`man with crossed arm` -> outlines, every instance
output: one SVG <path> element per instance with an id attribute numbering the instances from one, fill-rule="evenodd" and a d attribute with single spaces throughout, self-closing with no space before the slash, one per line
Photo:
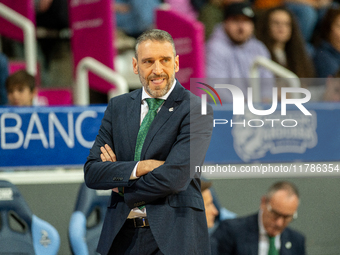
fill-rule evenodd
<path id="1" fill-rule="evenodd" d="M 202 165 L 210 142 L 213 124 L 212 107 L 208 106 L 207 115 L 201 115 L 200 99 L 182 86 L 175 78 L 175 74 L 179 69 L 179 58 L 176 53 L 172 37 L 165 31 L 154 29 L 145 32 L 137 39 L 133 64 L 134 72 L 139 75 L 143 88 L 111 99 L 106 109 L 98 135 L 88 157 L 84 167 L 85 181 L 89 188 L 98 189 L 113 189 L 97 250 L 101 255 L 114 254 L 184 254 L 210 254 L 209 240 L 202 196 L 200 190 L 200 182 L 199 175 L 194 173 L 195 165 Z"/>

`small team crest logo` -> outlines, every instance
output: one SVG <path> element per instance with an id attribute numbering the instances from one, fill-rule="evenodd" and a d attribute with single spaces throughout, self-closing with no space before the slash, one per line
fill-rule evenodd
<path id="1" fill-rule="evenodd" d="M 234 148 L 238 156 L 245 162 L 262 158 L 269 152 L 272 154 L 289 153 L 305 153 L 306 149 L 314 148 L 317 144 L 318 140 L 316 130 L 317 116 L 315 112 L 313 112 L 312 116 L 306 116 L 297 111 L 287 112 L 286 118 L 295 119 L 299 124 L 293 128 L 288 128 L 276 123 L 275 125 L 269 122 L 259 128 L 239 124 L 232 127 L 232 134 L 234 142 Z M 246 124 L 250 119 L 254 119 L 254 115 L 248 112 L 243 116 L 233 116 L 233 122 L 241 123 L 243 120 Z M 282 117 L 279 113 L 271 115 L 271 119 L 275 119 L 278 122 L 282 121 Z M 266 117 L 255 116 L 255 118 L 264 122 Z"/>

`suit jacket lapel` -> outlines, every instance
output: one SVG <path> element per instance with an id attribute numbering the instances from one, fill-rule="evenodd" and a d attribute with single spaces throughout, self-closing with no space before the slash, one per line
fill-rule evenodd
<path id="1" fill-rule="evenodd" d="M 280 255 L 290 255 L 291 253 L 290 249 L 292 245 L 292 243 L 290 242 L 286 231 L 283 231 L 281 235 L 281 242 Z"/>
<path id="2" fill-rule="evenodd" d="M 177 82 L 175 87 L 171 93 L 168 98 L 164 103 L 151 125 L 143 145 L 143 148 L 141 154 L 141 158 L 142 160 L 153 138 L 156 134 L 158 131 L 172 115 L 176 113 L 177 107 L 183 99 L 182 97 L 184 88 Z M 168 110 L 171 109 L 172 107 L 172 110 Z"/>
<path id="3" fill-rule="evenodd" d="M 131 101 L 127 102 L 127 127 L 129 134 L 129 143 L 131 148 L 130 148 L 133 153 L 132 156 L 132 161 L 135 149 L 137 137 L 140 125 L 141 104 L 141 95 L 142 90 L 140 89 L 135 93 L 131 94 Z"/>

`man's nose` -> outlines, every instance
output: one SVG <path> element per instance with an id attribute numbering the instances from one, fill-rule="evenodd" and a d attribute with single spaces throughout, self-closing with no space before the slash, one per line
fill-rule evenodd
<path id="1" fill-rule="evenodd" d="M 161 63 L 159 61 L 155 61 L 153 67 L 153 73 L 157 75 L 161 74 L 163 71 L 163 69 Z"/>
<path id="2" fill-rule="evenodd" d="M 279 227 L 280 227 L 284 226 L 285 222 L 285 219 L 283 217 L 279 217 L 276 221 L 276 225 Z"/>

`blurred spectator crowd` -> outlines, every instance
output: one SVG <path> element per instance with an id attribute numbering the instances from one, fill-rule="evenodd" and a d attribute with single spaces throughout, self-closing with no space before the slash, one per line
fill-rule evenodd
<path id="1" fill-rule="evenodd" d="M 173 0 L 112 0 L 111 10 L 115 15 L 115 45 L 117 49 L 118 55 L 124 55 L 128 50 L 133 51 L 134 41 L 143 31 L 154 26 L 155 20 L 154 12 L 156 8 L 169 8 L 181 13 L 190 19 L 195 19 L 203 23 L 205 28 L 206 58 L 206 77 L 211 78 L 248 78 L 250 66 L 255 57 L 260 56 L 270 59 L 289 70 L 302 79 L 302 87 L 310 88 L 313 101 L 340 101 L 340 85 L 336 78 L 340 78 L 340 1 L 330 0 Z M 38 57 L 42 86 L 72 86 L 72 79 L 69 40 L 71 35 L 68 22 L 67 0 L 35 0 L 35 6 L 38 44 Z M 8 66 L 8 59 L 18 58 L 23 55 L 22 45 L 2 37 L 0 53 L 0 105 L 8 104 L 5 85 L 6 79 L 9 75 Z M 272 85 L 263 86 L 262 96 L 265 100 L 270 99 Z M 276 77 L 267 70 L 260 70 L 260 77 Z M 324 80 L 313 87 L 314 82 L 307 82 L 311 78 L 320 78 Z M 277 87 L 285 85 L 276 84 Z"/>

